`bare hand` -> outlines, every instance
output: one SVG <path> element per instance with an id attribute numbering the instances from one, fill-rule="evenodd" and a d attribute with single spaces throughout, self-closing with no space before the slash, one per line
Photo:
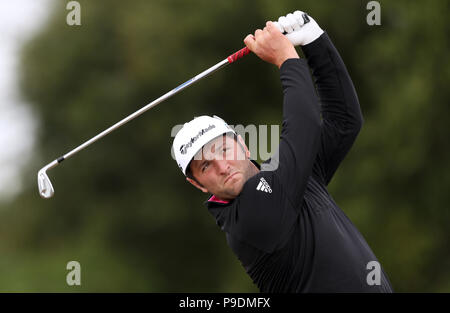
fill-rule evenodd
<path id="1" fill-rule="evenodd" d="M 254 35 L 249 34 L 244 40 L 245 45 L 260 58 L 265 61 L 280 67 L 288 58 L 299 58 L 294 46 L 279 30 L 274 24 L 275 23 L 268 21 L 263 30 L 257 29 Z"/>

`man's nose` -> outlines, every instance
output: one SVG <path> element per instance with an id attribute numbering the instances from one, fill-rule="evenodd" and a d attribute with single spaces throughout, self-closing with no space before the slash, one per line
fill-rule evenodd
<path id="1" fill-rule="evenodd" d="M 229 165 L 227 161 L 225 160 L 216 160 L 216 166 L 219 173 L 220 174 L 225 174 L 229 172 Z"/>

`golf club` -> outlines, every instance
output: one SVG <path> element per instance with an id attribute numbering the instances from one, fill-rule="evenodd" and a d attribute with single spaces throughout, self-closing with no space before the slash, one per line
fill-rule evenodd
<path id="1" fill-rule="evenodd" d="M 51 198 L 54 194 L 54 189 L 50 180 L 47 174 L 47 171 L 55 167 L 65 160 L 77 153 L 106 135 L 130 121 L 162 102 L 203 78 L 211 74 L 227 65 L 236 61 L 249 53 L 250 51 L 246 46 L 240 50 L 229 56 L 225 59 L 213 66 L 190 79 L 168 92 L 162 96 L 133 113 L 123 119 L 105 130 L 72 150 L 43 167 L 38 173 L 38 183 L 39 193 L 42 198 Z M 304 22 L 308 24 L 309 20 L 306 14 L 302 15 Z M 283 34 L 283 28 L 276 22 L 273 22 Z"/>
<path id="2" fill-rule="evenodd" d="M 218 70 L 229 64 L 234 62 L 246 55 L 250 52 L 247 47 L 244 48 L 229 56 L 227 58 L 206 70 L 178 86 L 162 96 L 133 113 L 82 144 L 69 152 L 58 158 L 42 168 L 38 173 L 38 187 L 40 196 L 44 198 L 51 198 L 54 194 L 54 189 L 48 176 L 47 171 L 55 167 L 65 160 L 77 153 L 106 135 L 130 121 L 162 102 L 186 88 L 196 82 Z"/>

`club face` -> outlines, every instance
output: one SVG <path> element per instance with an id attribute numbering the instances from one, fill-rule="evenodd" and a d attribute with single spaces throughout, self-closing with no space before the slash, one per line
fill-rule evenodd
<path id="1" fill-rule="evenodd" d="M 54 189 L 50 181 L 50 180 L 45 171 L 39 171 L 38 176 L 38 183 L 39 193 L 42 198 L 49 198 L 53 196 L 54 194 Z"/>

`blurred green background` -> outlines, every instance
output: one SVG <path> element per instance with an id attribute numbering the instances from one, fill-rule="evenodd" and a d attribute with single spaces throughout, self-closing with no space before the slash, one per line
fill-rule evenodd
<path id="1" fill-rule="evenodd" d="M 308 12 L 328 33 L 343 57 L 357 90 L 365 121 L 359 137 L 329 186 L 335 200 L 362 233 L 381 262 L 397 292 L 450 292 L 449 186 L 450 174 L 448 134 L 450 87 L 448 1 L 381 1 L 381 26 L 367 26 L 367 1 L 268 1 L 146 1 L 142 0 L 120 1 L 81 0 L 81 26 L 67 26 L 67 1 L 52 1 L 48 20 L 20 50 L 20 94 L 27 100 L 38 123 L 35 148 L 30 162 L 23 171 L 24 189 L 14 198 L 0 203 L 0 291 L 45 292 L 55 291 L 130 292 L 257 292 L 256 288 L 226 243 L 225 237 L 203 204 L 207 196 L 186 183 L 170 154 L 172 128 L 202 114 L 217 114 L 233 125 L 280 124 L 282 99 L 278 70 L 252 55 L 200 82 L 99 141 L 49 173 L 56 190 L 54 198 L 45 201 L 38 196 L 36 174 L 40 168 L 186 80 L 218 62 L 243 46 L 243 38 L 268 21 L 298 9 Z M 69 287 L 66 283 L 66 264 L 72 259 L 81 263 L 81 286 Z"/>

